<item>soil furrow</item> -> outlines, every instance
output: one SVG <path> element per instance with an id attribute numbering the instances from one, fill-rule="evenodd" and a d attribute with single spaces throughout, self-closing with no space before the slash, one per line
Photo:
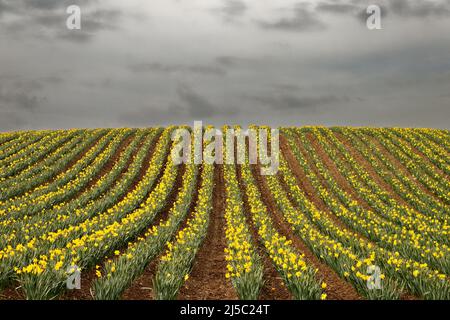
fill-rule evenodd
<path id="1" fill-rule="evenodd" d="M 201 246 L 196 256 L 192 271 L 189 278 L 181 290 L 178 299 L 183 300 L 189 300 L 193 299 L 200 300 L 216 300 L 220 299 L 233 300 L 238 299 L 231 282 L 226 280 L 225 276 L 227 263 L 225 259 L 225 255 L 224 250 L 226 246 L 224 209 L 225 211 L 225 190 L 223 176 L 223 165 L 215 165 L 214 175 L 213 206 L 210 218 L 207 235 Z"/>

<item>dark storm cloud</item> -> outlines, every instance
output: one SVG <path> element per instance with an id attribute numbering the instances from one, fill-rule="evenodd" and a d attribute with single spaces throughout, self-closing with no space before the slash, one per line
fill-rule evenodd
<path id="1" fill-rule="evenodd" d="M 129 126 L 158 126 L 172 124 L 179 124 L 183 122 L 179 120 L 187 116 L 184 111 L 181 107 L 174 104 L 170 104 L 165 108 L 161 108 L 161 106 L 149 105 L 151 106 L 142 107 L 137 110 L 125 112 L 119 115 L 119 122 L 125 124 Z"/>
<path id="2" fill-rule="evenodd" d="M 177 91 L 178 96 L 184 106 L 186 106 L 190 116 L 200 119 L 207 118 L 213 116 L 217 113 L 218 109 L 205 97 L 196 92 L 191 88 L 187 85 L 183 84 L 178 86 Z"/>
<path id="3" fill-rule="evenodd" d="M 389 0 L 389 7 L 392 12 L 398 15 L 408 17 L 416 17 L 420 18 L 429 17 L 434 17 L 438 16 L 447 17 L 450 13 L 450 1 L 444 0 L 437 1 L 425 0 L 418 1 L 416 0 Z"/>
<path id="4" fill-rule="evenodd" d="M 343 0 L 320 1 L 315 7 L 315 10 L 319 13 L 346 14 L 350 14 L 355 16 L 365 22 L 368 16 L 366 12 L 368 5 L 377 5 L 381 7 L 382 16 L 386 16 L 390 13 L 398 16 L 419 18 L 436 17 L 448 17 L 450 13 L 450 1 L 446 0 L 388 0 L 374 1 L 366 0 L 362 1 L 358 0 L 347 1 Z"/>
<path id="5" fill-rule="evenodd" d="M 3 1 L 5 0 L 0 0 L 0 16 L 1 16 L 3 12 L 9 11 L 9 6 Z"/>
<path id="6" fill-rule="evenodd" d="M 67 1 L 53 0 L 23 0 L 24 3 L 28 6 L 34 8 L 47 10 L 49 9 L 53 9 L 59 6 L 64 4 Z"/>
<path id="7" fill-rule="evenodd" d="M 0 105 L 8 105 L 14 107 L 12 108 L 17 108 L 29 111 L 33 111 L 37 109 L 41 100 L 41 99 L 34 95 L 29 95 L 28 93 L 21 91 L 23 92 L 5 93 L 0 93 Z"/>
<path id="8" fill-rule="evenodd" d="M 255 60 L 257 59 L 250 59 L 241 57 L 231 56 L 220 56 L 215 58 L 215 62 L 221 66 L 225 68 L 231 68 L 249 66 L 256 66 L 256 65 L 261 63 L 262 62 Z"/>
<path id="9" fill-rule="evenodd" d="M 15 130 L 26 124 L 26 120 L 38 110 L 45 98 L 38 94 L 42 87 L 39 81 L 27 81 L 15 80 L 9 77 L 0 77 L 0 131 Z"/>
<path id="10" fill-rule="evenodd" d="M 225 0 L 151 0 L 0 0 L 0 130 L 84 127 L 109 127 L 162 125 L 173 123 L 191 124 L 194 119 L 216 124 L 237 123 L 244 125 L 254 122 L 277 126 L 304 123 L 326 125 L 378 125 L 448 127 L 450 114 L 448 90 L 450 75 L 450 25 L 449 0 L 422 1 L 388 0 L 285 0 L 281 1 Z M 382 21 L 384 31 L 369 31 L 364 24 L 357 25 L 356 17 L 365 22 L 367 18 L 366 9 L 369 4 L 381 5 L 383 17 L 388 13 L 388 21 Z M 82 31 L 69 31 L 66 27 L 66 6 L 77 3 L 82 8 Z"/>
<path id="11" fill-rule="evenodd" d="M 270 107 L 271 109 L 280 110 L 280 109 L 287 110 L 300 109 L 305 110 L 314 111 L 321 107 L 340 102 L 345 102 L 351 100 L 347 96 L 341 97 L 333 95 L 313 96 L 301 97 L 291 94 L 284 93 L 277 95 L 268 95 L 254 96 L 248 97 L 252 100 L 263 105 Z"/>
<path id="12" fill-rule="evenodd" d="M 279 91 L 290 92 L 297 92 L 302 89 L 301 86 L 294 84 L 289 84 L 283 83 L 281 84 L 275 84 L 271 85 L 272 88 Z"/>
<path id="13" fill-rule="evenodd" d="M 288 11 L 294 13 L 294 16 L 281 17 L 274 21 L 259 20 L 257 23 L 261 28 L 270 30 L 291 31 L 297 32 L 310 31 L 321 30 L 325 29 L 326 25 L 321 21 L 315 11 L 301 6 L 302 5 L 298 5 L 293 9 Z"/>
<path id="14" fill-rule="evenodd" d="M 0 103 L 0 131 L 3 131 L 16 130 L 21 127 L 26 123 L 21 116 L 18 115 L 16 111 L 4 110 L 2 110 L 1 105 Z"/>
<path id="15" fill-rule="evenodd" d="M 29 0 L 15 1 L 9 0 L 8 5 L 5 4 L 3 11 L 0 2 L 0 12 L 11 13 L 21 18 L 20 22 L 16 21 L 3 21 L 0 17 L 0 25 L 15 35 L 20 35 L 35 34 L 40 37 L 45 37 L 68 40 L 79 43 L 86 42 L 91 39 L 94 34 L 102 30 L 113 30 L 118 27 L 121 14 L 120 10 L 108 8 L 103 8 L 98 5 L 98 1 L 84 0 Z M 81 9 L 81 30 L 68 30 L 66 26 L 66 21 L 69 15 L 66 12 L 66 8 L 71 5 L 79 5 Z M 1 0 L 7 2 L 8 0 Z"/>
<path id="16" fill-rule="evenodd" d="M 353 4 L 349 3 L 331 2 L 319 2 L 316 7 L 316 10 L 320 12 L 334 13 L 341 14 L 351 13 L 354 12 L 359 9 L 360 6 Z"/>
<path id="17" fill-rule="evenodd" d="M 98 0 L 13 0 L 16 2 L 23 3 L 26 7 L 38 9 L 43 10 L 49 10 L 59 8 L 65 8 L 71 5 L 85 6 L 98 3 Z"/>
<path id="18" fill-rule="evenodd" d="M 200 65 L 184 65 L 174 64 L 148 63 L 139 63 L 128 66 L 128 68 L 131 72 L 138 73 L 188 73 L 204 75 L 222 76 L 226 76 L 226 71 L 223 69 L 216 66 Z"/>
<path id="19" fill-rule="evenodd" d="M 224 0 L 222 6 L 218 7 L 214 11 L 221 15 L 226 21 L 234 20 L 235 18 L 240 17 L 246 12 L 248 8 L 247 6 L 243 1 L 239 0 Z"/>
<path id="20" fill-rule="evenodd" d="M 0 108 L 5 109 L 15 109 L 27 111 L 34 111 L 38 108 L 40 104 L 45 98 L 37 96 L 36 92 L 42 89 L 41 83 L 37 81 L 19 81 L 10 82 L 7 86 L 4 85 L 0 86 Z"/>

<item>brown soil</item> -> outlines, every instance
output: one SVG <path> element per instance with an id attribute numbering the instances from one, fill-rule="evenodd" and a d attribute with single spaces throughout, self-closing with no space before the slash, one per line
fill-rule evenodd
<path id="1" fill-rule="evenodd" d="M 281 277 L 275 268 L 270 259 L 258 234 L 256 227 L 251 218 L 250 207 L 249 207 L 247 195 L 245 191 L 245 187 L 242 179 L 241 166 L 237 164 L 237 175 L 245 212 L 247 224 L 251 233 L 252 237 L 255 242 L 256 250 L 262 261 L 264 269 L 264 284 L 261 290 L 259 298 L 261 300 L 293 300 L 292 294 L 291 294 L 286 287 Z"/>
<path id="2" fill-rule="evenodd" d="M 183 300 L 221 300 L 219 299 L 233 300 L 237 299 L 237 295 L 230 281 L 227 281 L 225 277 L 227 263 L 225 259 L 224 249 L 226 248 L 225 227 L 225 219 L 224 215 L 225 207 L 225 189 L 222 165 L 215 165 L 214 178 L 213 203 L 213 207 L 210 218 L 207 235 L 197 254 L 190 277 L 180 291 L 178 299 Z"/>
<path id="3" fill-rule="evenodd" d="M 128 287 L 122 295 L 121 300 L 154 300 L 153 282 L 154 276 L 156 272 L 158 263 L 160 259 L 164 254 L 164 250 L 163 252 L 150 262 L 145 269 L 141 276 L 134 280 L 132 284 Z"/>
<path id="4" fill-rule="evenodd" d="M 67 290 L 57 299 L 59 300 L 93 300 L 93 293 L 91 290 L 92 284 L 96 277 L 94 269 L 90 269 L 86 270 L 81 270 L 81 289 Z"/>
<path id="5" fill-rule="evenodd" d="M 267 185 L 266 180 L 262 177 L 258 166 L 252 166 L 253 175 L 257 182 L 262 198 L 272 215 L 274 224 L 278 232 L 289 240 L 291 240 L 295 248 L 305 255 L 307 263 L 318 270 L 317 279 L 320 281 L 326 281 L 327 287 L 325 290 L 328 299 L 333 300 L 359 300 L 362 298 L 351 285 L 343 280 L 327 265 L 321 262 L 309 248 L 292 231 L 291 226 L 286 222 L 275 201 Z"/>
<path id="6" fill-rule="evenodd" d="M 3 300 L 25 300 L 23 296 L 20 288 L 20 284 L 16 283 L 14 283 L 14 284 L 5 289 L 1 291 L 0 292 L 0 301 Z"/>

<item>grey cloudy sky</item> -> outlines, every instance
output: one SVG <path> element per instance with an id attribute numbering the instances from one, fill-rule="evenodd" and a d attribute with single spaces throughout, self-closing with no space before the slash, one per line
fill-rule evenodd
<path id="1" fill-rule="evenodd" d="M 235 123 L 239 124 L 262 123 L 273 125 L 344 125 L 405 126 L 450 128 L 450 0 L 309 0 L 15 0 L 0 0 L 0 131 L 49 128 L 147 126 L 185 123 L 190 125 L 195 119 L 214 124 Z M 369 31 L 365 24 L 365 9 L 370 4 L 380 4 L 383 13 L 382 30 Z M 82 12 L 82 30 L 66 30 L 66 7 L 72 4 L 80 5 Z"/>

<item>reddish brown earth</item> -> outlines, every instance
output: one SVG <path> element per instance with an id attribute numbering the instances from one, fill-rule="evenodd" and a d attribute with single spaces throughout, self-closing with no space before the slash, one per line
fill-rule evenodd
<path id="1" fill-rule="evenodd" d="M 223 165 L 215 165 L 214 177 L 213 204 L 213 208 L 211 212 L 207 236 L 204 241 L 196 256 L 192 271 L 184 286 L 180 291 L 178 299 L 185 300 L 189 300 L 193 299 L 200 300 L 216 300 L 220 299 L 235 300 L 237 296 L 233 287 L 230 281 L 226 280 L 225 276 L 227 263 L 225 259 L 225 255 L 224 250 L 226 246 L 225 227 L 225 219 L 224 215 L 225 207 L 225 187 L 223 177 Z"/>
<path id="2" fill-rule="evenodd" d="M 5 289 L 1 291 L 0 292 L 0 301 L 3 300 L 24 300 L 20 287 L 20 284 L 16 283 L 14 283 L 14 284 Z"/>

